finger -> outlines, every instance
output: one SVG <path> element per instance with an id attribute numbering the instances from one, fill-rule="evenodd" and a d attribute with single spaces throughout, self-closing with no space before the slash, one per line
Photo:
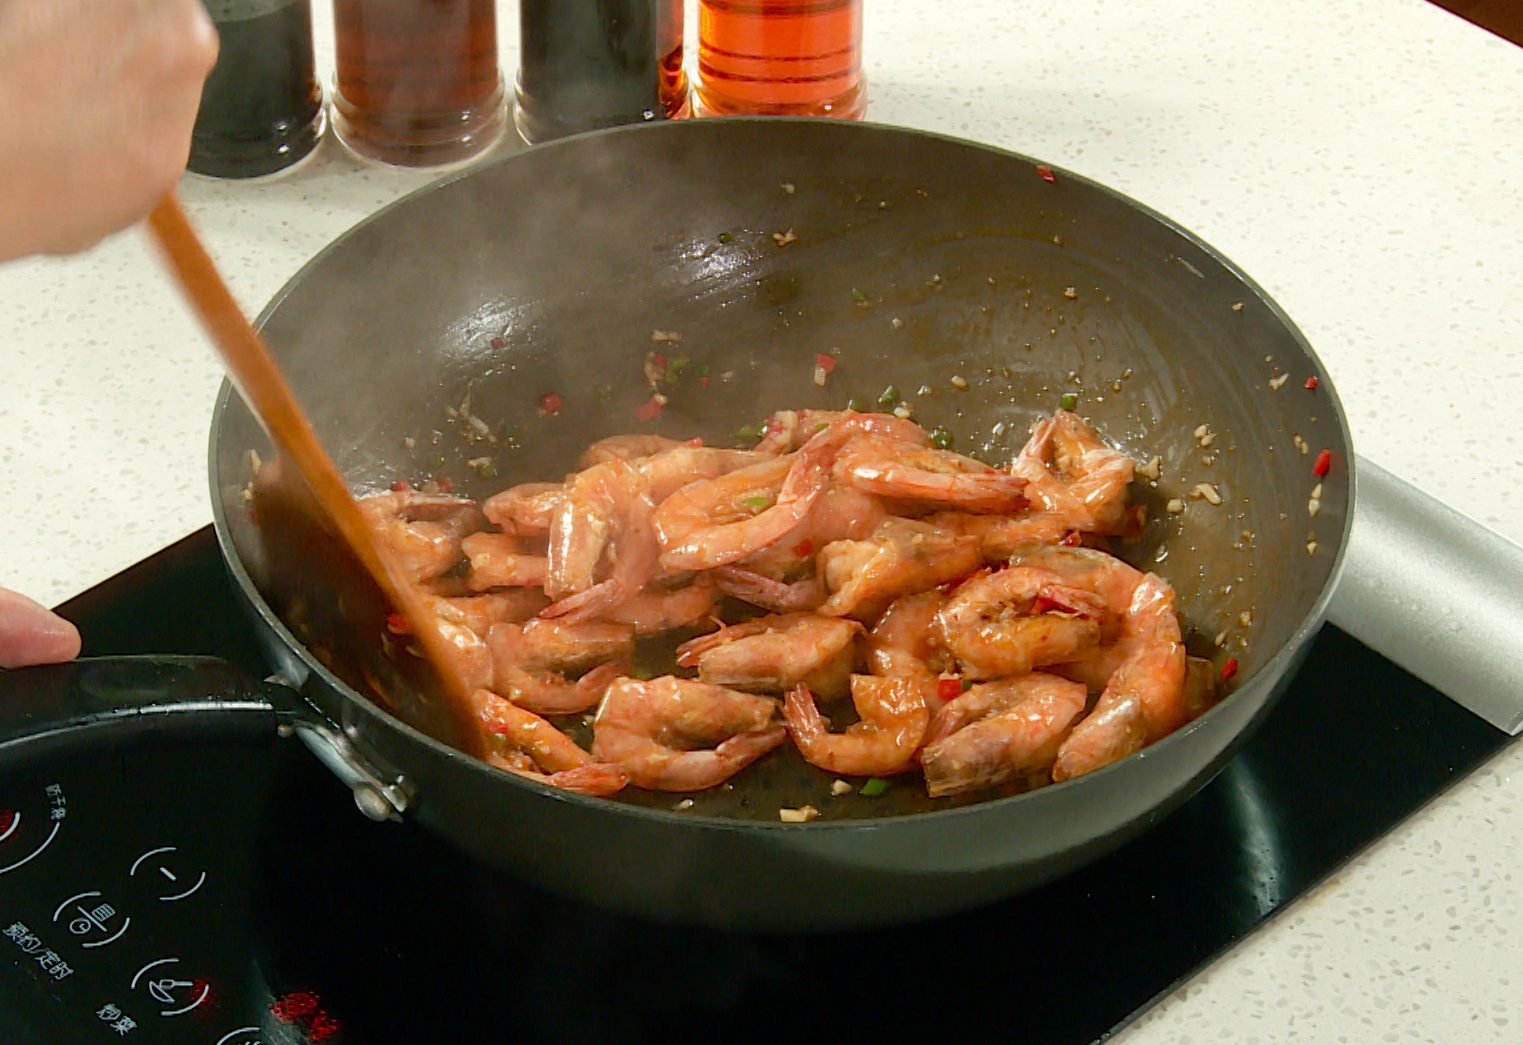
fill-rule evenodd
<path id="1" fill-rule="evenodd" d="M 0 589 L 0 668 L 15 668 L 40 664 L 61 663 L 74 659 L 80 651 L 81 639 L 75 626 L 34 601 L 20 594 Z"/>

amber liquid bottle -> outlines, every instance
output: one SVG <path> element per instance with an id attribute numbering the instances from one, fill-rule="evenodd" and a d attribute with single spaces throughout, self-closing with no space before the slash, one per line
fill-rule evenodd
<path id="1" fill-rule="evenodd" d="M 362 156 L 397 166 L 421 167 L 460 163 L 477 155 L 499 139 L 506 125 L 505 94 L 498 60 L 495 0 L 334 0 L 337 73 L 333 98 L 333 128 L 343 143 Z"/>
<path id="2" fill-rule="evenodd" d="M 695 106 L 697 115 L 754 114 L 816 116 L 859 119 L 865 115 L 866 100 L 861 68 L 862 19 L 864 0 L 699 0 L 699 56 Z"/>

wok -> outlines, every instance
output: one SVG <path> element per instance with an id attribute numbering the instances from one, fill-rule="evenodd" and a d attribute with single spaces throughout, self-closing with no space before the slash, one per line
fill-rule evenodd
<path id="1" fill-rule="evenodd" d="M 607 131 L 551 143 L 439 182 L 365 220 L 317 256 L 276 296 L 259 323 L 325 444 L 357 492 L 445 474 L 470 497 L 566 472 L 590 440 L 635 429 L 730 446 L 736 430 L 782 407 L 834 407 L 896 387 L 924 426 L 947 428 L 963 452 L 1003 462 L 1024 442 L 1029 423 L 1073 393 L 1077 411 L 1140 462 L 1161 458 L 1161 478 L 1133 484 L 1151 519 L 1140 539 L 1117 552 L 1174 583 L 1191 653 L 1239 663 L 1224 701 L 1156 745 L 1084 778 L 1022 794 L 933 802 L 910 776 L 879 797 L 830 795 L 832 779 L 781 750 L 678 812 L 676 795 L 629 791 L 612 801 L 557 791 L 494 769 L 457 749 L 468 744 L 423 678 L 383 649 L 385 606 L 313 544 L 267 469 L 257 485 L 253 468 L 270 446 L 240 399 L 224 387 L 210 439 L 214 514 L 224 555 L 278 672 L 311 703 L 292 712 L 312 744 L 376 817 L 404 811 L 473 855 L 553 890 L 645 916 L 734 928 L 823 929 L 911 920 L 988 902 L 1070 871 L 1159 820 L 1207 781 L 1269 710 L 1324 618 L 1350 523 L 1352 450 L 1340 404 L 1307 342 L 1261 289 L 1206 244 L 1136 202 L 1080 177 L 998 149 L 907 130 L 836 122 L 737 119 L 661 124 Z M 651 397 L 641 366 L 652 347 L 693 361 L 660 415 L 646 424 L 634 412 Z M 466 442 L 460 408 L 466 398 L 498 442 Z M 811 823 L 781 824 L 777 809 L 810 804 L 825 814 Z M 839 360 L 823 388 L 811 381 L 817 352 Z M 1312 462 L 1326 448 L 1333 468 L 1319 481 Z M 652 344 L 652 331 L 679 333 L 680 343 Z M 564 402 L 556 413 L 539 409 L 548 392 Z"/>

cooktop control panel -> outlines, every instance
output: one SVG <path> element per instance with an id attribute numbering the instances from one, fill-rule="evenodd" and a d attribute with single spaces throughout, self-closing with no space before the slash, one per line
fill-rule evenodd
<path id="1" fill-rule="evenodd" d="M 0 1040 L 205 1045 L 287 1045 L 344 1041 L 343 1024 L 311 986 L 272 982 L 265 947 L 256 936 L 251 905 L 258 895 L 255 852 L 273 771 L 287 746 L 274 740 L 212 744 L 200 749 L 143 747 L 58 759 L 0 782 Z"/>

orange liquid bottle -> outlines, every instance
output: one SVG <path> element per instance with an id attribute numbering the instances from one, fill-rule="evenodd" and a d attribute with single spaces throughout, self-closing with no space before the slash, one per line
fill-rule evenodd
<path id="1" fill-rule="evenodd" d="M 858 120 L 865 115 L 866 101 L 861 69 L 862 14 L 865 0 L 699 0 L 699 57 L 695 108 L 699 115 L 751 114 L 825 116 Z"/>

